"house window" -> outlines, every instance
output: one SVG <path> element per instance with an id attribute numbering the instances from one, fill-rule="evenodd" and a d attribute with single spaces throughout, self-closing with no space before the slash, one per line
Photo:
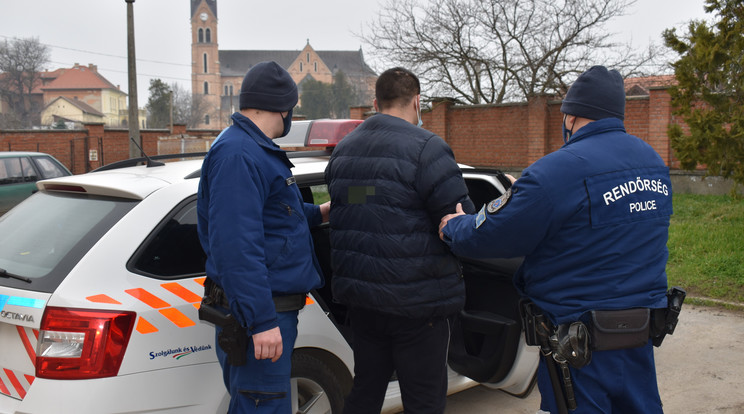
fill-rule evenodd
<path id="1" fill-rule="evenodd" d="M 234 91 L 233 89 L 233 85 L 231 83 L 229 86 L 229 95 L 232 96 Z"/>
<path id="2" fill-rule="evenodd" d="M 314 62 L 314 71 L 317 72 L 318 70 L 318 66 L 317 62 Z"/>
<path id="3" fill-rule="evenodd" d="M 225 85 L 224 88 L 224 96 L 228 96 L 229 94 L 228 95 L 229 88 L 228 90 L 228 85 Z"/>
<path id="4" fill-rule="evenodd" d="M 204 82 L 203 86 L 204 94 L 205 95 L 209 94 L 209 91 L 208 82 Z"/>
<path id="5" fill-rule="evenodd" d="M 204 29 L 200 28 L 198 30 L 198 43 L 202 43 L 204 35 L 203 30 Z"/>
<path id="6" fill-rule="evenodd" d="M 206 43 L 211 43 L 211 31 L 208 27 L 206 30 Z"/>
<path id="7" fill-rule="evenodd" d="M 205 115 L 204 122 L 207 125 L 211 124 L 210 123 L 210 119 L 209 115 Z"/>
<path id="8" fill-rule="evenodd" d="M 303 63 L 301 62 L 299 62 L 299 71 L 302 72 L 303 70 Z"/>
<path id="9" fill-rule="evenodd" d="M 207 60 L 207 55 L 206 52 L 203 56 L 203 69 L 204 73 L 208 73 Z"/>
<path id="10" fill-rule="evenodd" d="M 308 52 L 306 55 L 306 59 L 309 64 L 310 61 L 310 55 Z"/>

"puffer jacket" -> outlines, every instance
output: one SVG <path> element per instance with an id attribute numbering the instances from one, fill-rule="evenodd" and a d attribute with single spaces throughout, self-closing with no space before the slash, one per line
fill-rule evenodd
<path id="1" fill-rule="evenodd" d="M 464 304 L 465 292 L 459 262 L 438 237 L 438 224 L 443 216 L 454 211 L 459 201 L 468 212 L 474 209 L 461 173 L 449 146 L 437 135 L 394 116 L 379 114 L 367 120 L 345 138 L 334 151 L 326 170 L 332 205 L 330 218 L 334 300 L 346 305 L 412 318 L 432 318 L 448 316 L 460 310 Z"/>

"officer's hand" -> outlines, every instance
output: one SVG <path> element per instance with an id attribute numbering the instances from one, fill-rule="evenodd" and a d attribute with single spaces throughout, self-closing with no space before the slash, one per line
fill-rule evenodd
<path id="1" fill-rule="evenodd" d="M 449 220 L 455 217 L 462 215 L 466 214 L 465 213 L 462 208 L 462 204 L 458 203 L 456 206 L 456 212 L 452 214 L 447 215 L 442 218 L 439 227 L 439 235 L 440 239 L 444 240 L 443 229 L 446 225 Z"/>
<path id="2" fill-rule="evenodd" d="M 257 333 L 252 335 L 255 351 L 255 357 L 257 360 L 264 359 L 271 359 L 274 363 L 281 357 L 283 350 L 282 339 L 279 327 L 276 327 L 263 332 Z"/>
<path id="3" fill-rule="evenodd" d="M 505 176 L 509 179 L 512 184 L 516 181 L 516 178 L 509 174 L 505 174 Z"/>
<path id="4" fill-rule="evenodd" d="M 331 205 L 329 201 L 320 205 L 320 211 L 322 215 L 322 222 L 324 223 L 329 222 L 329 217 Z"/>

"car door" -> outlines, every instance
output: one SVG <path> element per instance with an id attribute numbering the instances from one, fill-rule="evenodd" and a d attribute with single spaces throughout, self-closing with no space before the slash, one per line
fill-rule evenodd
<path id="1" fill-rule="evenodd" d="M 0 158 L 0 216 L 24 199 L 31 195 L 36 189 L 35 182 L 37 179 L 37 174 L 28 157 L 22 156 L 14 157 Z"/>
<path id="2" fill-rule="evenodd" d="M 449 366 L 456 372 L 472 379 L 518 395 L 527 395 L 533 386 L 538 359 L 536 349 L 525 344 L 519 312 L 519 295 L 512 282 L 512 277 L 522 262 L 522 258 L 493 259 L 481 260 L 460 257 L 466 288 L 466 305 L 454 321 L 449 353 Z M 486 203 L 500 196 L 512 184 L 501 171 L 489 170 L 463 169 L 463 175 L 469 190 L 469 195 L 478 211 Z"/>

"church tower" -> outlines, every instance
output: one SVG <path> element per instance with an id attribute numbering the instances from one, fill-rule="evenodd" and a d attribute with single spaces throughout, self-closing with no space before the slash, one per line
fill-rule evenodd
<path id="1" fill-rule="evenodd" d="M 192 85 L 191 89 L 195 99 L 192 104 L 204 109 L 204 116 L 197 128 L 216 129 L 221 128 L 220 115 L 220 104 L 221 84 L 219 54 L 217 31 L 217 7 L 216 0 L 191 0 L 192 56 Z"/>

